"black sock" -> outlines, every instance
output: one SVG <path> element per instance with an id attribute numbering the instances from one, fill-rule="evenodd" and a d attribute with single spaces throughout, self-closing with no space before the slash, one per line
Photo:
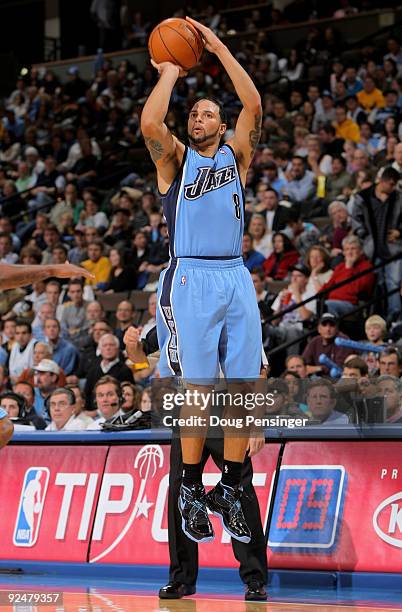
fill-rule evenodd
<path id="1" fill-rule="evenodd" d="M 243 463 L 231 461 L 224 459 L 223 466 L 222 475 L 221 480 L 222 484 L 227 485 L 233 487 L 240 484 L 241 478 L 241 474 Z"/>
<path id="2" fill-rule="evenodd" d="M 189 464 L 183 463 L 182 480 L 183 484 L 189 485 L 196 484 L 202 484 L 202 474 L 201 463 L 193 464 Z"/>

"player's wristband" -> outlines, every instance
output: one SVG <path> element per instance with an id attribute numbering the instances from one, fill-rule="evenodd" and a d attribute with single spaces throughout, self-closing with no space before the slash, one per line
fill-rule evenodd
<path id="1" fill-rule="evenodd" d="M 0 420 L 6 417 L 8 417 L 8 413 L 4 409 L 0 407 Z"/>

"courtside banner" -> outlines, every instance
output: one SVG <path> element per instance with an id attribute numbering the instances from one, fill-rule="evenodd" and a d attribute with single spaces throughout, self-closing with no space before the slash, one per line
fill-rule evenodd
<path id="1" fill-rule="evenodd" d="M 290 442 L 286 444 L 282 460 L 268 540 L 269 560 L 270 566 L 275 568 L 359 571 L 402 572 L 402 442 L 395 441 L 355 442 L 351 441 L 339 442 Z"/>
<path id="2" fill-rule="evenodd" d="M 107 447 L 45 446 L 9 446 L 1 451 L 0 464 L 2 476 L 0 480 L 0 515 L 3 519 L 0 534 L 0 558 L 5 559 L 38 560 L 86 562 L 95 512 L 100 490 L 107 451 Z"/>
<path id="3" fill-rule="evenodd" d="M 109 452 L 95 520 L 90 552 L 90 563 L 165 564 L 169 563 L 168 546 L 167 509 L 169 478 L 169 461 L 170 445 L 147 444 L 143 446 L 121 447 L 112 447 Z M 258 497 L 263 521 L 267 517 L 272 476 L 276 466 L 280 444 L 267 445 L 253 460 L 254 470 L 254 483 Z M 228 567 L 236 567 L 237 563 L 234 558 L 229 539 L 223 531 L 218 519 L 211 517 L 216 536 L 214 541 L 199 547 L 200 564 L 205 566 Z M 204 483 L 207 489 L 216 484 L 220 477 L 220 471 L 210 459 L 204 469 Z"/>

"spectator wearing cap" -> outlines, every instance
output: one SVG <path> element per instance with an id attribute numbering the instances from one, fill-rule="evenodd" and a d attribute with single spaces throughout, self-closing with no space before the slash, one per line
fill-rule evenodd
<path id="1" fill-rule="evenodd" d="M 329 291 L 326 296 L 325 300 L 327 311 L 338 317 L 345 316 L 355 308 L 361 300 L 366 299 L 371 295 L 374 288 L 375 276 L 373 272 L 370 272 L 365 275 L 357 279 L 353 280 L 342 286 Z M 330 289 L 335 285 L 339 283 L 350 279 L 357 274 L 371 269 L 372 265 L 366 257 L 363 252 L 360 240 L 357 236 L 346 236 L 342 242 L 344 261 L 336 266 L 330 280 L 322 286 L 322 290 Z"/>
<path id="2" fill-rule="evenodd" d="M 306 397 L 308 411 L 312 414 L 312 423 L 322 426 L 329 426 L 349 423 L 349 419 L 347 415 L 337 411 L 335 408 L 337 401 L 337 395 L 333 385 L 328 381 L 323 379 L 311 381 L 308 386 Z"/>
<path id="3" fill-rule="evenodd" d="M 60 387 L 58 387 L 50 393 L 47 400 L 47 404 L 51 421 L 46 428 L 47 431 L 82 431 L 87 428 L 87 424 L 83 420 L 76 417 L 76 408 L 75 395 L 71 389 Z"/>
<path id="4" fill-rule="evenodd" d="M 358 99 L 356 95 L 350 95 L 346 98 L 345 103 L 347 110 L 347 118 L 352 120 L 355 123 L 360 126 L 367 119 L 367 115 L 363 109 L 359 104 Z"/>
<path id="5" fill-rule="evenodd" d="M 287 189 L 287 194 L 292 201 L 300 204 L 310 200 L 314 196 L 316 189 L 314 173 L 309 170 L 306 170 L 305 160 L 299 156 L 293 156 L 290 170 L 287 177 L 289 181 Z"/>
<path id="6" fill-rule="evenodd" d="M 360 141 L 360 129 L 358 125 L 351 119 L 347 117 L 347 113 L 345 105 L 342 103 L 337 103 L 335 111 L 335 117 L 334 126 L 336 129 L 336 136 L 345 140 L 350 140 L 357 143 Z"/>
<path id="7" fill-rule="evenodd" d="M 363 242 L 363 249 L 367 257 L 374 263 L 386 263 L 392 256 L 402 253 L 402 196 L 396 189 L 399 179 L 399 173 L 393 168 L 387 167 L 383 171 L 376 185 L 360 191 L 355 197 L 355 202 L 352 213 L 352 226 L 355 233 Z M 400 287 L 402 275 L 401 259 L 387 264 L 383 270 L 379 273 L 387 291 L 395 290 Z M 388 297 L 388 317 L 391 321 L 399 316 L 401 308 L 400 292 L 396 292 Z"/>
<path id="8" fill-rule="evenodd" d="M 44 327 L 44 332 L 47 342 L 53 348 L 53 359 L 64 372 L 67 376 L 73 374 L 78 363 L 79 354 L 77 350 L 72 343 L 60 337 L 61 327 L 60 322 L 54 318 L 49 318 L 45 320 Z"/>
<path id="9" fill-rule="evenodd" d="M 55 361 L 48 359 L 43 359 L 35 368 L 35 374 L 34 378 L 35 382 L 35 392 L 34 409 L 37 415 L 44 418 L 48 423 L 50 419 L 45 406 L 45 401 L 52 391 L 56 389 L 60 383 L 59 380 L 60 369 L 58 365 Z"/>
<path id="10" fill-rule="evenodd" d="M 373 76 L 367 75 L 363 82 L 363 88 L 357 95 L 358 100 L 361 107 L 367 112 L 371 112 L 375 108 L 383 108 L 385 105 L 385 100 L 383 94 L 381 90 L 377 88 Z"/>
<path id="11" fill-rule="evenodd" d="M 84 96 L 88 87 L 87 83 L 82 79 L 79 74 L 79 70 L 77 66 L 71 66 L 67 72 L 68 78 L 68 82 L 64 84 L 63 90 L 63 94 L 66 100 L 71 100 L 75 101 Z"/>
<path id="12" fill-rule="evenodd" d="M 303 356 L 307 366 L 307 371 L 309 375 L 318 373 L 328 375 L 330 370 L 324 365 L 320 364 L 319 359 L 321 354 L 325 354 L 330 359 L 341 368 L 347 356 L 353 354 L 352 350 L 335 344 L 335 337 L 347 338 L 347 336 L 338 330 L 338 319 L 332 313 L 326 313 L 319 319 L 318 330 L 318 335 L 309 341 L 303 352 Z"/>
<path id="13" fill-rule="evenodd" d="M 263 268 L 266 274 L 268 281 L 285 279 L 289 273 L 289 269 L 296 264 L 299 258 L 299 254 L 295 249 L 287 235 L 281 231 L 274 234 L 273 241 L 273 251 L 263 264 Z"/>
<path id="14" fill-rule="evenodd" d="M 312 127 L 312 132 L 317 133 L 319 129 L 328 123 L 332 123 L 335 119 L 335 106 L 333 97 L 330 91 L 325 90 L 322 94 L 321 98 L 322 100 L 322 111 L 315 113 L 313 120 Z"/>
<path id="15" fill-rule="evenodd" d="M 309 303 L 284 314 L 282 318 L 274 319 L 271 323 L 272 326 L 269 331 L 269 338 L 280 344 L 300 338 L 303 334 L 303 322 L 312 318 L 316 312 L 316 301 L 312 299 Z M 279 293 L 272 305 L 273 314 L 279 314 L 286 309 L 315 296 L 315 291 L 307 291 L 307 283 L 309 275 L 309 271 L 304 265 L 295 265 L 291 268 L 290 285 Z M 299 344 L 295 343 L 287 348 L 287 355 L 299 354 Z"/>
<path id="16" fill-rule="evenodd" d="M 253 245 L 253 239 L 250 233 L 246 232 L 243 236 L 242 243 L 242 253 L 244 264 L 250 272 L 256 268 L 260 268 L 265 260 L 263 255 L 254 250 Z"/>
<path id="17" fill-rule="evenodd" d="M 88 244 L 88 259 L 82 262 L 82 266 L 94 275 L 94 279 L 86 279 L 86 284 L 93 286 L 94 288 L 103 289 L 106 285 L 109 279 L 112 266 L 108 258 L 102 255 L 103 251 L 103 243 L 99 240 L 94 240 Z"/>
<path id="18" fill-rule="evenodd" d="M 344 194 L 344 191 L 350 189 L 352 185 L 352 176 L 346 170 L 347 163 L 344 157 L 340 156 L 341 157 L 333 157 L 331 165 L 331 174 L 326 178 L 325 195 L 327 201 L 331 202 Z"/>

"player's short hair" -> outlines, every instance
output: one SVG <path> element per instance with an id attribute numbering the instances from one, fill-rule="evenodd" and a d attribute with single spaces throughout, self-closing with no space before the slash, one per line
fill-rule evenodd
<path id="1" fill-rule="evenodd" d="M 220 117 L 221 123 L 226 124 L 228 123 L 228 120 L 227 115 L 222 103 L 216 98 L 212 96 L 206 96 L 201 98 L 197 101 L 205 100 L 213 102 L 218 108 Z"/>

